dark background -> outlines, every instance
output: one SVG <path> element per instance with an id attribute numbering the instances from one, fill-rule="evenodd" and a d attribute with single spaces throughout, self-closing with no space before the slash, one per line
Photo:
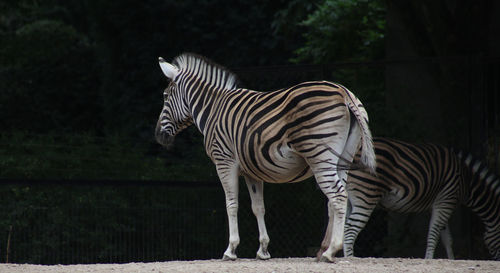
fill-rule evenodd
<path id="1" fill-rule="evenodd" d="M 499 170 L 500 104 L 500 4 L 495 1 L 382 1 L 238 1 L 172 1 L 148 0 L 144 1 L 5 0 L 0 3 L 0 200 L 4 209 L 0 222 L 0 260 L 43 263 L 96 262 L 206 258 L 220 257 L 224 249 L 227 235 L 222 193 L 213 167 L 203 150 L 201 136 L 193 127 L 179 134 L 173 150 L 167 151 L 154 142 L 153 132 L 162 104 L 162 93 L 167 83 L 157 63 L 158 55 L 168 60 L 184 52 L 194 52 L 205 56 L 231 69 L 241 78 L 243 87 L 268 91 L 308 80 L 325 79 L 344 84 L 364 102 L 369 114 L 373 134 L 417 142 L 436 142 L 462 149 L 483 159 L 495 173 Z M 383 214 L 366 240 L 356 244 L 357 255 L 422 257 L 425 249 L 426 215 L 413 219 Z M 273 206 L 294 217 L 300 209 L 306 208 L 304 215 L 323 217 L 323 198 L 310 182 L 303 185 L 266 185 L 267 220 L 273 222 Z M 457 258 L 489 258 L 482 242 L 480 222 L 465 210 L 454 217 Z M 273 244 L 277 256 L 311 255 L 320 242 L 322 221 L 297 218 L 295 224 L 286 224 L 274 237 L 288 229 L 290 236 L 297 236 L 309 228 L 318 232 L 291 241 L 309 240 L 306 246 Z M 167 245 L 183 236 L 196 237 L 196 232 L 185 226 L 214 224 L 219 228 L 211 236 L 220 236 L 213 252 L 195 254 L 188 246 Z M 253 216 L 243 211 L 250 201 L 242 197 L 242 220 L 253 224 L 241 230 L 241 237 L 256 231 Z M 146 249 L 154 242 L 162 242 L 151 256 L 127 253 L 124 249 Z M 187 198 L 205 208 L 213 206 L 218 216 L 213 218 L 185 202 Z M 239 253 L 251 257 L 257 248 L 255 239 L 247 246 L 243 240 Z M 114 244 L 124 234 L 136 234 L 126 247 Z M 216 223 L 179 221 L 197 213 L 197 219 L 218 219 Z M 71 258 L 56 253 L 85 247 L 85 255 L 77 251 Z M 168 230 L 163 241 L 154 235 L 159 229 Z M 160 214 L 173 215 L 172 209 L 183 215 L 161 220 Z M 207 204 L 202 202 L 210 191 L 217 196 Z M 381 246 L 379 233 L 390 236 Z M 302 227 L 296 222 L 312 222 L 310 227 Z M 211 239 L 193 243 L 198 248 Z"/>

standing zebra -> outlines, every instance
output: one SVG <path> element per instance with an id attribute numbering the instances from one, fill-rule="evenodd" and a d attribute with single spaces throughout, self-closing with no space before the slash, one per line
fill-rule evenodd
<path id="1" fill-rule="evenodd" d="M 438 145 L 430 144 L 417 145 L 384 138 L 374 138 L 374 144 L 377 160 L 377 169 L 375 175 L 360 171 L 353 171 L 349 173 L 347 188 L 351 210 L 348 215 L 345 227 L 344 256 L 353 256 L 353 246 L 358 234 L 364 227 L 377 203 L 384 209 L 403 213 L 427 211 L 432 211 L 428 232 L 425 258 L 433 258 L 435 248 L 440 235 L 447 252 L 448 258 L 453 259 L 452 240 L 448 226 L 448 220 L 459 202 L 472 209 L 481 219 L 485 225 L 485 243 L 494 259 L 500 260 L 500 180 L 492 173 L 481 162 L 473 160 L 471 156 L 463 158 L 452 150 Z"/>
<path id="2" fill-rule="evenodd" d="M 233 260 L 237 258 L 235 251 L 240 241 L 237 221 L 238 199 L 238 175 L 244 176 L 251 198 L 252 210 L 257 219 L 260 245 L 257 255 L 257 259 L 269 259 L 270 255 L 267 249 L 269 241 L 264 220 L 263 181 L 274 183 L 297 182 L 314 175 L 319 186 L 328 199 L 329 223 L 333 228 L 332 239 L 322 257 L 323 261 L 333 261 L 334 254 L 342 248 L 345 214 L 347 203 L 345 184 L 348 169 L 358 148 L 362 147 L 361 163 L 373 172 L 375 168 L 375 159 L 370 132 L 367 124 L 368 117 L 361 103 L 352 93 L 342 86 L 328 82 L 305 82 L 289 88 L 271 92 L 260 92 L 237 88 L 235 75 L 224 68 L 200 56 L 193 54 L 184 54 L 175 58 L 172 65 L 159 58 L 160 67 L 170 82 L 164 93 L 164 105 L 158 121 L 155 133 L 157 141 L 167 147 L 179 131 L 194 123 L 204 137 L 204 143 L 207 154 L 214 163 L 225 193 L 229 228 L 229 244 L 222 258 Z"/>

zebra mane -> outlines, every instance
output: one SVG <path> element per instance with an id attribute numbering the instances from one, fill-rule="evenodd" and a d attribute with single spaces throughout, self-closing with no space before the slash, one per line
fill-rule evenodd
<path id="1" fill-rule="evenodd" d="M 199 78 L 203 78 L 206 83 L 215 87 L 227 89 L 234 89 L 238 86 L 239 81 L 236 75 L 232 72 L 226 68 L 212 61 L 205 57 L 192 53 L 184 53 L 174 58 L 173 63 L 182 71 L 187 72 Z"/>

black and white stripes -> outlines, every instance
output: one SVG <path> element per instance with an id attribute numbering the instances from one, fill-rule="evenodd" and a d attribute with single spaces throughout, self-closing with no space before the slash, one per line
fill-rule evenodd
<path id="1" fill-rule="evenodd" d="M 263 259 L 270 258 L 267 248 L 269 240 L 264 222 L 263 181 L 275 183 L 296 182 L 313 175 L 329 201 L 330 225 L 334 226 L 329 249 L 323 254 L 323 260 L 332 261 L 334 253 L 341 248 L 346 203 L 345 181 L 349 166 L 358 147 L 362 147 L 361 162 L 372 172 L 375 168 L 375 156 L 367 123 L 368 117 L 362 104 L 350 91 L 339 85 L 323 81 L 302 83 L 286 89 L 268 92 L 260 92 L 236 87 L 237 77 L 225 68 L 197 55 L 184 54 L 174 59 L 173 66 L 160 58 L 160 65 L 164 73 L 171 81 L 165 92 L 164 106 L 157 124 L 156 137 L 161 144 L 169 145 L 177 133 L 193 122 L 203 135 L 206 152 L 215 165 L 226 195 L 230 235 L 228 248 L 224 254 L 224 259 L 236 259 L 235 250 L 239 242 L 239 237 L 236 217 L 238 205 L 238 175 L 244 175 L 252 197 L 252 207 L 258 221 L 261 245 L 256 257 Z"/>
<path id="2" fill-rule="evenodd" d="M 352 256 L 354 242 L 358 234 L 364 227 L 376 205 L 388 210 L 405 213 L 411 212 L 432 211 L 427 240 L 426 258 L 432 258 L 440 234 L 450 259 L 454 257 L 451 245 L 451 236 L 448 227 L 448 220 L 460 202 L 475 211 L 485 224 L 485 241 L 494 259 L 500 259 L 500 181 L 495 175 L 488 171 L 485 165 L 468 157 L 463 159 L 452 150 L 439 145 L 429 144 L 418 145 L 385 138 L 375 138 L 374 143 L 377 159 L 377 168 L 376 175 L 357 170 L 349 173 L 347 189 L 352 208 L 346 222 L 345 231 L 344 252 L 346 256 Z"/>
<path id="3" fill-rule="evenodd" d="M 466 172 L 465 181 L 463 189 L 463 198 L 462 202 L 474 212 L 476 213 L 483 222 L 485 226 L 484 240 L 491 254 L 496 260 L 500 260 L 500 178 L 496 175 L 488 170 L 487 165 L 469 155 L 464 158 L 462 153 L 459 153 L 459 156 L 466 167 Z"/>

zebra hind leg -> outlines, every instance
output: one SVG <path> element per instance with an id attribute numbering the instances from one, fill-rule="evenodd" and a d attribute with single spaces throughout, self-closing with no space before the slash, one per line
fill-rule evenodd
<path id="1" fill-rule="evenodd" d="M 329 245 L 325 252 L 321 256 L 320 261 L 325 262 L 334 262 L 334 257 L 337 252 L 342 249 L 343 237 L 344 224 L 345 218 L 345 213 L 347 202 L 347 197 L 344 190 L 340 189 L 334 196 L 329 195 L 328 207 L 329 221 L 329 225 L 332 227 L 330 231 L 330 240 Z"/>
<path id="2" fill-rule="evenodd" d="M 348 172 L 350 168 L 361 141 L 361 136 L 360 127 L 355 123 L 351 123 L 351 127 L 348 136 L 347 140 L 341 155 L 340 154 L 339 162 L 337 165 L 337 169 L 340 180 L 347 190 L 349 186 L 347 183 Z M 347 241 L 348 238 L 345 233 L 347 228 L 352 227 L 352 217 L 356 217 L 359 207 L 353 205 L 357 204 L 348 203 L 348 213 L 350 216 L 347 221 L 344 225 L 343 233 L 344 245 L 344 256 L 346 256 L 346 243 L 350 250 L 347 255 L 352 256 L 353 252 L 352 250 L 355 238 L 349 237 L 353 241 Z M 349 196 L 351 194 L 348 192 Z"/>
<path id="3" fill-rule="evenodd" d="M 347 184 L 348 193 L 349 199 L 348 197 L 346 219 L 344 229 L 344 244 L 343 242 L 344 257 L 353 257 L 353 246 L 358 234 L 364 227 L 369 218 L 370 215 L 378 202 L 380 196 L 377 196 L 373 199 L 369 200 L 366 198 L 360 200 L 359 192 L 355 191 L 349 191 L 350 184 Z M 320 260 L 322 255 L 329 246 L 331 238 L 332 227 L 330 221 L 321 244 L 321 246 L 316 255 L 316 259 Z M 369 202 L 365 203 L 368 200 Z"/>
<path id="4" fill-rule="evenodd" d="M 256 256 L 257 259 L 266 260 L 271 258 L 271 257 L 268 251 L 269 238 L 266 227 L 264 217 L 265 213 L 265 209 L 263 195 L 263 181 L 256 181 L 248 177 L 244 177 L 250 194 L 252 205 L 252 210 L 257 220 L 259 232 L 259 238 L 260 246 Z"/>
<path id="5" fill-rule="evenodd" d="M 426 250 L 425 259 L 433 259 L 435 250 L 440 235 L 442 231 L 446 226 L 451 215 L 455 207 L 454 205 L 450 207 L 450 204 L 454 204 L 454 202 L 450 202 L 450 200 L 446 200 L 441 203 L 435 204 L 432 210 L 431 218 L 427 238 L 427 246 Z M 443 204 L 442 206 L 439 204 Z"/>
<path id="6" fill-rule="evenodd" d="M 312 160 L 310 165 L 319 186 L 328 199 L 328 205 L 329 221 L 326 233 L 319 252 L 323 251 L 324 246 L 328 244 L 328 248 L 321 254 L 320 261 L 324 261 L 333 262 L 334 256 L 343 246 L 345 222 L 347 203 L 347 193 L 345 189 L 348 171 L 352 162 L 361 140 L 360 129 L 355 122 L 350 129 L 345 142 L 340 139 L 336 142 L 324 145 L 330 153 L 321 153 L 321 156 Z"/>
<path id="7" fill-rule="evenodd" d="M 323 253 L 326 251 L 329 246 L 331 239 L 332 227 L 332 223 L 329 221 L 328 221 L 326 230 L 322 241 L 319 249 L 316 254 L 316 261 L 320 261 Z"/>
<path id="8" fill-rule="evenodd" d="M 336 165 L 338 161 L 337 155 L 333 155 L 329 158 L 311 158 L 307 160 L 314 174 L 317 184 L 328 199 L 328 212 L 329 218 L 328 226 L 332 228 L 326 229 L 329 234 L 325 234 L 325 238 L 330 238 L 327 249 L 323 253 L 320 258 L 320 261 L 333 262 L 335 254 L 342 248 L 345 216 L 347 204 L 347 194 L 337 172 Z"/>

